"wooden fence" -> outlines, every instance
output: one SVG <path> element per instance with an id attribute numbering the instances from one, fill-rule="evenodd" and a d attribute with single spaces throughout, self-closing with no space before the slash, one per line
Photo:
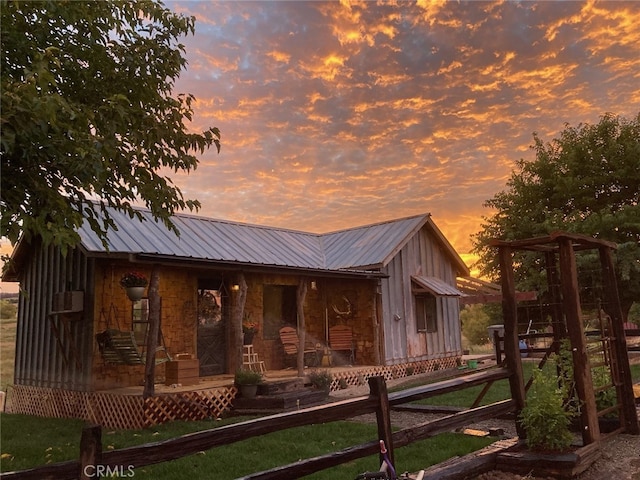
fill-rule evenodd
<path id="1" fill-rule="evenodd" d="M 49 465 L 21 471 L 2 474 L 0 478 L 26 480 L 95 478 L 95 469 L 99 464 L 105 472 L 128 472 L 132 469 L 173 460 L 217 447 L 272 432 L 310 424 L 338 421 L 369 413 L 376 413 L 379 438 L 335 452 L 242 477 L 247 480 L 297 478 L 361 458 L 379 453 L 379 440 L 384 440 L 390 457 L 393 462 L 395 448 L 476 422 L 515 411 L 515 403 L 512 399 L 469 409 L 409 428 L 391 432 L 390 408 L 405 403 L 479 385 L 487 385 L 510 376 L 510 372 L 504 367 L 485 370 L 389 394 L 383 376 L 369 378 L 370 395 L 290 412 L 268 416 L 199 432 L 192 433 L 168 440 L 112 451 L 102 451 L 100 426 L 88 426 L 83 431 L 80 449 L 80 460 Z"/>

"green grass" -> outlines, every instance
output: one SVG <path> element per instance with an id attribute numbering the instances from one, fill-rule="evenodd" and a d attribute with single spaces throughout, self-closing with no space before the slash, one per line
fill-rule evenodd
<path id="1" fill-rule="evenodd" d="M 308 458 L 325 454 L 355 445 L 375 440 L 377 433 L 376 425 L 342 421 L 294 428 L 224 446 L 177 460 L 140 468 L 135 471 L 135 478 L 166 478 L 192 480 L 196 478 L 208 478 L 214 473 L 216 480 L 230 479 Z M 2 430 L 0 434 L 2 457 L 0 471 L 20 470 L 49 463 L 77 459 L 83 421 L 63 419 L 44 419 L 21 415 L 1 414 Z M 452 433 L 447 433 L 397 449 L 395 453 L 397 468 L 401 471 L 416 471 L 456 455 L 463 455 L 488 445 L 493 440 Z M 219 421 L 195 422 L 173 422 L 150 429 L 134 431 L 103 431 L 103 450 L 110 450 L 172 438 L 186 433 L 216 427 L 247 418 L 238 418 Z M 343 478 L 353 478 L 364 471 L 377 469 L 378 456 L 373 455 L 307 477 L 316 480 Z"/>
<path id="2" fill-rule="evenodd" d="M 14 360 L 16 333 L 16 318 L 10 319 L 0 319 L 0 390 L 6 391 L 8 385 L 13 384 L 14 368 Z"/>

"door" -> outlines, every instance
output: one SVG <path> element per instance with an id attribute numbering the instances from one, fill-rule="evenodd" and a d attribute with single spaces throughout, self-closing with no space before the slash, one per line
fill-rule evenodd
<path id="1" fill-rule="evenodd" d="M 227 298 L 221 282 L 217 282 L 218 288 L 205 288 L 213 282 L 202 281 L 198 293 L 198 319 L 197 342 L 197 353 L 200 365 L 200 376 L 208 376 L 226 373 L 226 360 L 227 356 L 226 337 L 228 314 L 226 306 Z"/>

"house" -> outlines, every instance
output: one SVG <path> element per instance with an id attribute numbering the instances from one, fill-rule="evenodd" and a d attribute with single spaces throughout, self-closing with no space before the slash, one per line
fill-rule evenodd
<path id="1" fill-rule="evenodd" d="M 307 287 L 302 306 L 307 340 L 325 352 L 331 326 L 348 325 L 353 333 L 354 356 L 346 361 L 363 366 L 428 365 L 428 369 L 455 366 L 462 352 L 456 277 L 470 275 L 467 267 L 431 219 L 429 213 L 323 234 L 316 234 L 179 214 L 172 218 L 181 236 L 155 221 L 148 210 L 140 209 L 144 222 L 116 211 L 110 212 L 117 227 L 108 231 L 108 249 L 86 223 L 79 231 L 81 243 L 65 255 L 56 247 L 44 247 L 37 241 L 18 243 L 12 256 L 11 268 L 2 275 L 4 280 L 21 282 L 16 345 L 15 385 L 88 392 L 142 383 L 145 367 L 133 361 L 122 361 L 106 356 L 99 335 L 108 330 L 130 332 L 138 347 L 143 346 L 149 312 L 146 298 L 131 302 L 119 282 L 123 275 L 134 270 L 149 278 L 153 267 L 158 268 L 161 315 L 158 361 L 162 355 L 199 358 L 199 376 L 206 377 L 236 371 L 242 341 L 241 322 L 253 322 L 259 327 L 252 346 L 269 371 L 287 366 L 279 336 L 281 326 L 298 324 L 298 286 L 304 283 Z M 165 365 L 159 364 L 155 374 L 163 376 Z"/>

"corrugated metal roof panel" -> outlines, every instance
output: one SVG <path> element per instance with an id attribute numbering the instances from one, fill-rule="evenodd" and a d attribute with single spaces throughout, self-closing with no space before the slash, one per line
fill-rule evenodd
<path id="1" fill-rule="evenodd" d="M 117 229 L 109 229 L 107 235 L 109 251 L 119 253 L 155 254 L 185 258 L 320 270 L 369 270 L 381 267 L 430 219 L 429 215 L 421 215 L 319 235 L 298 231 L 231 222 L 184 214 L 176 214 L 171 218 L 180 233 L 179 237 L 163 224 L 154 220 L 150 210 L 138 209 L 145 221 L 130 218 L 126 213 L 109 210 Z M 89 252 L 106 252 L 98 237 L 86 222 L 80 230 L 83 245 Z"/>
<path id="2" fill-rule="evenodd" d="M 321 246 L 317 235 L 281 229 L 276 229 L 209 219 L 189 215 L 177 214 L 172 219 L 180 233 L 179 238 L 175 233 L 170 231 L 161 223 L 156 222 L 148 210 L 140 210 L 145 220 L 141 222 L 131 218 L 120 212 L 110 212 L 118 229 L 110 229 L 107 234 L 109 251 L 116 252 L 157 254 L 180 257 L 294 267 L 320 269 L 325 268 Z M 86 222 L 80 231 L 83 244 L 88 251 L 101 252 L 106 251 L 97 236 Z"/>
<path id="3" fill-rule="evenodd" d="M 423 225 L 428 218 L 428 214 L 411 217 L 331 233 L 323 235 L 328 267 L 334 269 L 356 268 L 382 265 L 392 251 L 403 245 L 410 235 Z"/>
<path id="4" fill-rule="evenodd" d="M 453 286 L 436 277 L 420 276 L 411 276 L 412 280 L 420 287 L 437 296 L 461 296 L 464 294 Z"/>

